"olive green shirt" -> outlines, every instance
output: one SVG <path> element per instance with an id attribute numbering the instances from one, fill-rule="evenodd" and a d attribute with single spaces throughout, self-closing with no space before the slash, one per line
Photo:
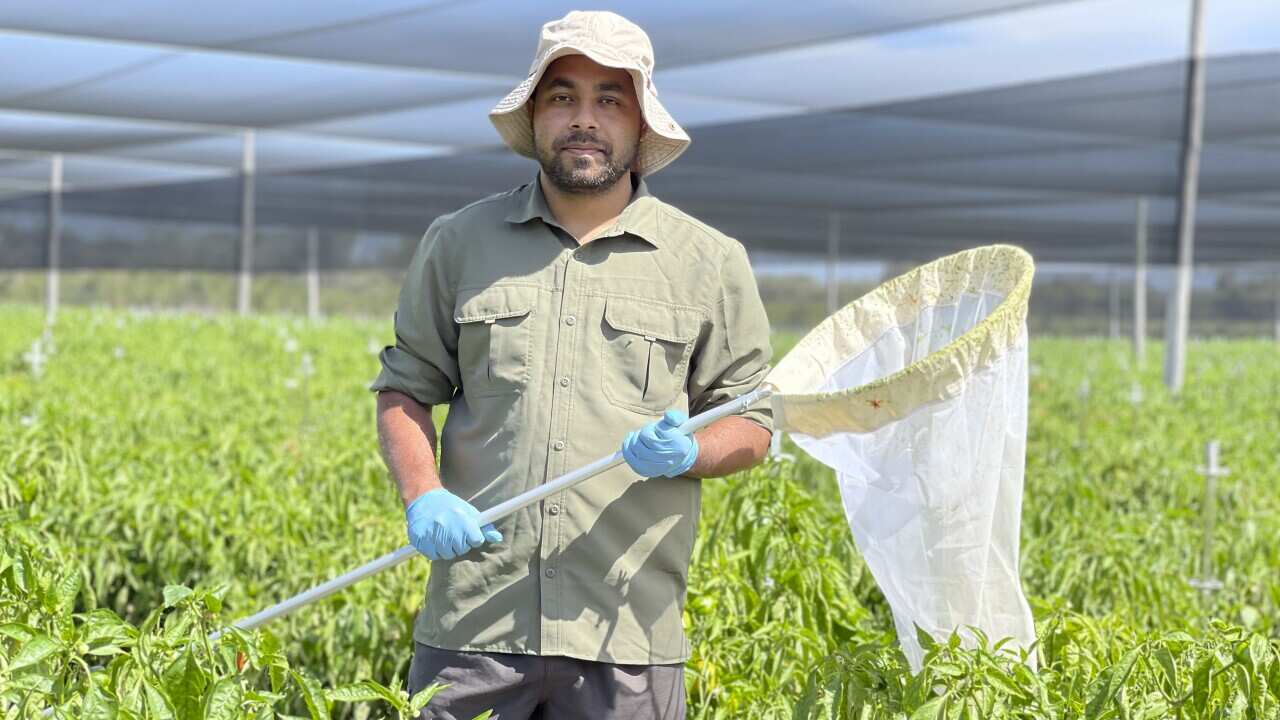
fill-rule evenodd
<path id="1" fill-rule="evenodd" d="M 409 266 L 395 321 L 396 343 L 381 354 L 382 371 L 370 389 L 399 391 L 426 405 L 451 404 L 440 438 L 440 476 L 445 487 L 482 510 L 618 450 L 625 435 L 675 407 L 695 415 L 756 388 L 765 377 L 771 353 L 766 315 L 742 244 L 649 195 L 642 181 L 634 186 L 633 198 L 610 230 L 582 246 L 556 223 L 537 181 L 482 200 L 433 221 Z M 700 481 L 690 477 L 642 479 L 624 464 L 496 523 L 505 540 L 483 546 L 451 561 L 432 562 L 426 605 L 415 623 L 415 640 L 444 649 L 552 655 L 627 664 L 681 663 L 690 655 L 682 624 L 688 569 L 700 508 Z M 769 430 L 769 411 L 764 403 L 744 415 Z"/>

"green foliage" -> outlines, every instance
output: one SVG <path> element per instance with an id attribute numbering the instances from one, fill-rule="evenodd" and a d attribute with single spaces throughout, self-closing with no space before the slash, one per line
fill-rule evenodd
<path id="1" fill-rule="evenodd" d="M 994 647 L 963 648 L 956 637 L 929 647 L 923 672 L 913 677 L 896 645 L 890 611 L 854 549 L 831 472 L 791 448 L 795 462 L 771 464 L 708 489 L 686 611 L 694 647 L 689 686 L 691 706 L 701 718 L 1271 718 L 1280 717 L 1280 572 L 1280 493 L 1274 483 L 1280 463 L 1280 366 L 1271 342 L 1204 342 L 1193 345 L 1187 387 L 1179 398 L 1170 397 L 1160 385 L 1159 348 L 1137 369 L 1124 345 L 1099 341 L 1033 340 L 1021 570 L 1038 625 L 1037 672 Z M 1202 576 L 1203 443 L 1219 439 L 1231 476 L 1219 479 L 1212 569 L 1225 588 L 1202 594 L 1188 581 Z"/>
<path id="2" fill-rule="evenodd" d="M 433 685 L 411 698 L 393 678 L 390 688 L 370 679 L 326 690 L 304 669 L 292 667 L 276 636 L 265 630 L 254 634 L 232 631 L 215 643 L 208 640 L 209 633 L 222 626 L 218 619 L 226 589 L 196 590 L 178 585 L 164 588 L 165 605 L 151 611 L 137 628 L 107 609 L 72 613 L 82 575 L 73 558 L 56 540 L 8 516 L 0 534 L 0 646 L 0 711 L 7 717 L 100 718 L 208 718 L 277 717 L 289 708 L 291 699 L 301 698 L 311 719 L 329 718 L 334 704 L 375 703 L 402 718 L 413 717 L 440 688 Z"/>
<path id="3" fill-rule="evenodd" d="M 404 689 L 414 619 L 430 564 L 411 562 L 250 634 L 235 632 L 209 644 L 209 631 L 404 544 L 403 515 L 375 447 L 372 398 L 364 387 L 378 369 L 373 349 L 390 340 L 389 323 L 126 313 L 75 308 L 63 312 L 38 379 L 23 356 L 42 332 L 42 314 L 37 309 L 0 306 L 0 717 L 56 717 L 409 717 L 431 696 L 408 697 Z M 1139 371 L 1119 343 L 1036 339 L 1033 360 L 1021 571 L 1037 619 L 1039 670 L 1033 671 L 993 640 L 978 648 L 929 640 L 925 671 L 913 677 L 897 647 L 890 611 L 853 546 L 831 472 L 789 447 L 798 458 L 706 484 L 685 615 L 693 648 L 686 681 L 692 718 L 1237 718 L 1273 720 L 1280 716 L 1280 495 L 1274 483 L 1280 458 L 1280 368 L 1272 342 L 1201 342 L 1193 346 L 1187 392 L 1172 399 L 1159 386 L 1158 345 Z M 1219 480 L 1211 571 L 1225 587 L 1207 595 L 1188 584 L 1200 569 L 1203 442 L 1218 438 L 1232 475 Z M 311 355 L 314 374 L 303 373 L 302 354 Z M 795 340 L 779 337 L 779 356 Z"/>

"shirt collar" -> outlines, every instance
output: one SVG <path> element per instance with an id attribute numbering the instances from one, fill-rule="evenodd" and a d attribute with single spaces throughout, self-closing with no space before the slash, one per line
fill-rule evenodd
<path id="1" fill-rule="evenodd" d="M 659 201 L 650 194 L 643 179 L 632 174 L 633 190 L 632 198 L 611 228 L 600 235 L 597 239 L 629 233 L 657 247 L 662 247 L 658 229 Z M 534 181 L 518 188 L 512 195 L 506 221 L 517 224 L 522 224 L 536 218 L 550 225 L 559 227 L 548 205 L 537 176 Z"/>

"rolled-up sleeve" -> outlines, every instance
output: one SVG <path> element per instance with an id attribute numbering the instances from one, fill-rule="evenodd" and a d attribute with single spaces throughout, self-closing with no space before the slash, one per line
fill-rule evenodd
<path id="1" fill-rule="evenodd" d="M 424 405 L 448 404 L 459 385 L 457 350 L 458 330 L 453 318 L 455 288 L 450 279 L 452 275 L 444 228 L 438 220 L 429 227 L 414 254 L 401 290 L 394 322 L 395 345 L 384 348 L 380 355 L 381 371 L 369 388 L 374 392 L 391 390 L 404 393 Z"/>
<path id="2" fill-rule="evenodd" d="M 689 384 L 690 414 L 696 414 L 719 406 L 757 388 L 768 374 L 772 354 L 767 316 L 745 251 L 740 244 L 733 242 L 721 267 L 719 298 L 712 311 L 711 327 L 697 349 L 691 363 Z M 772 412 L 766 399 L 751 406 L 742 416 L 758 424 L 766 430 L 772 431 Z"/>

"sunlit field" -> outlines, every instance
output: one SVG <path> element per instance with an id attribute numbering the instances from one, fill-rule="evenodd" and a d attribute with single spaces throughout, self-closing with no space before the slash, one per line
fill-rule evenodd
<path id="1" fill-rule="evenodd" d="M 412 649 L 411 622 L 422 598 L 430 563 L 420 558 L 250 634 L 236 633 L 210 644 L 207 632 L 405 544 L 403 512 L 377 451 L 370 381 L 377 372 L 376 351 L 391 338 L 390 322 L 173 314 L 67 308 L 43 340 L 43 311 L 32 305 L 0 305 L 0 714 L 7 718 L 254 717 L 399 717 L 414 711 L 402 688 Z M 913 677 L 896 645 L 889 610 L 853 545 L 831 472 L 786 443 L 786 455 L 740 475 L 707 481 L 684 618 L 694 648 L 686 680 L 692 718 L 1277 718 L 1280 699 L 1280 350 L 1273 341 L 1199 341 L 1190 346 L 1186 391 L 1174 399 L 1161 386 L 1159 343 L 1138 368 L 1126 343 L 1032 336 L 1028 454 L 1022 526 L 1022 578 L 1038 623 L 1037 672 L 992 648 L 963 649 L 948 641 L 931 646 L 924 671 Z M 1216 478 L 1211 527 L 1205 521 L 1205 443 L 1216 439 L 1229 474 Z M 1209 566 L 1200 563 L 1209 526 Z M 797 338 L 778 337 L 779 355 Z"/>

